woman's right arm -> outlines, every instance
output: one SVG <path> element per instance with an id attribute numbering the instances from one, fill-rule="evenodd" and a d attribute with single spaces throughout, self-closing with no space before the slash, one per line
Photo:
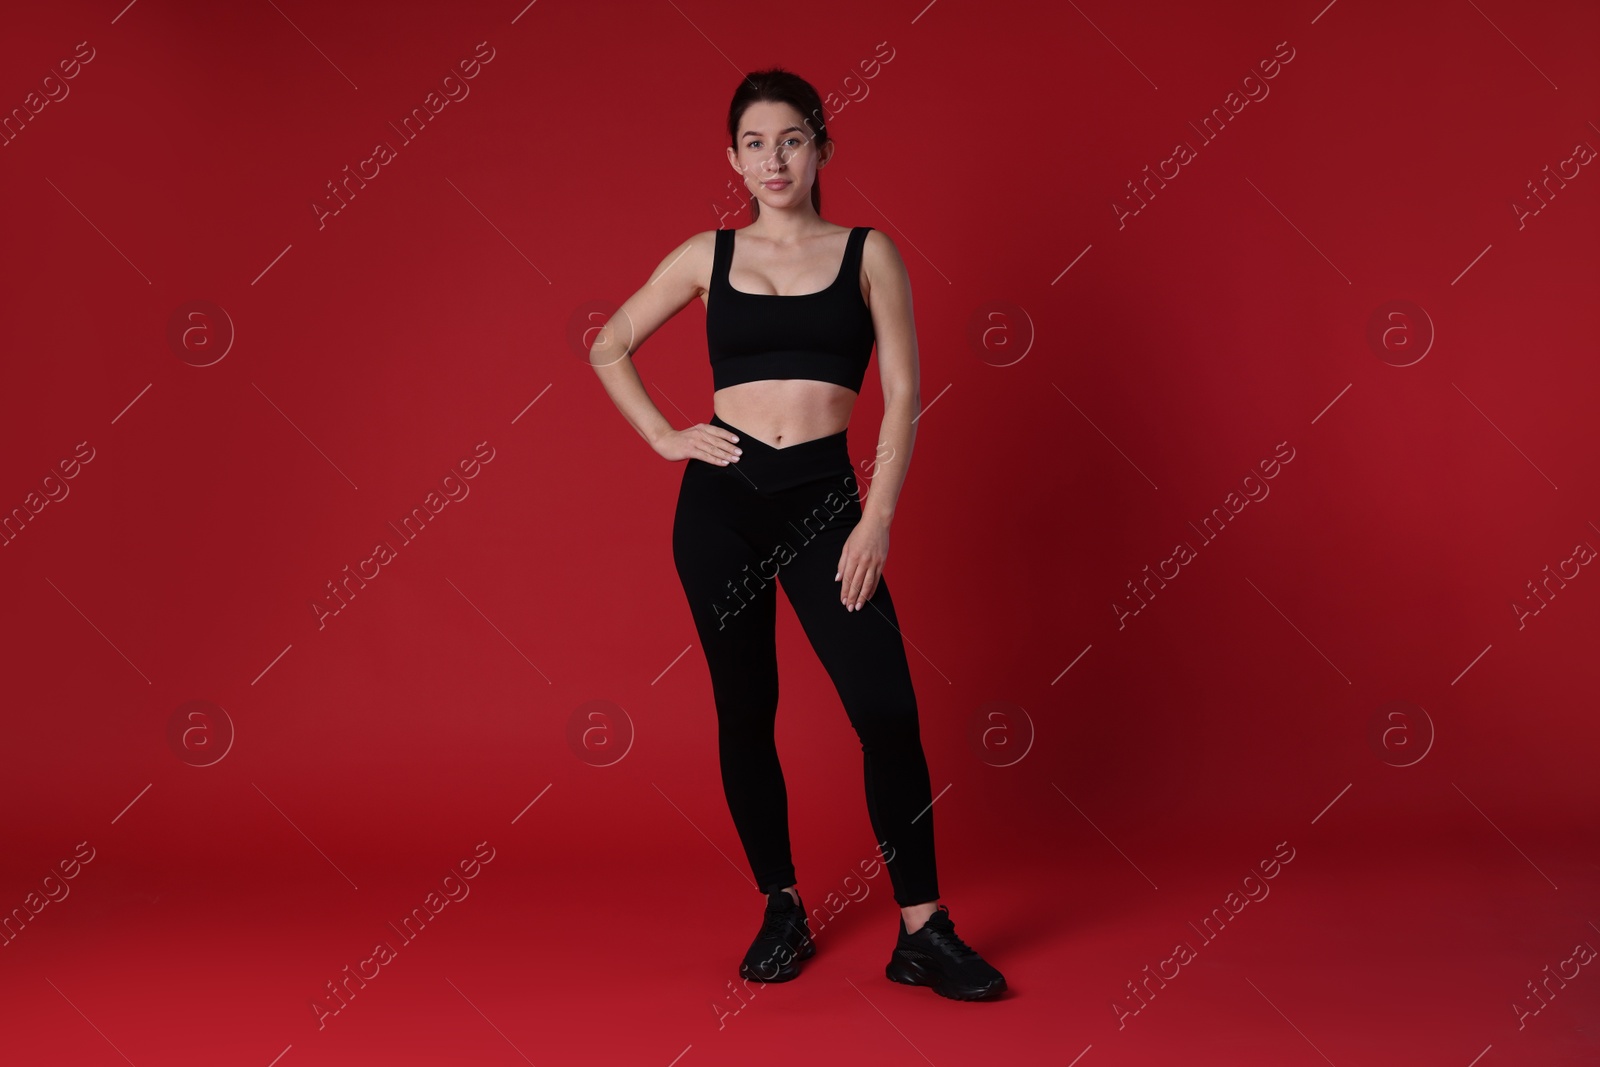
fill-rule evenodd
<path id="1" fill-rule="evenodd" d="M 702 273 L 709 277 L 711 259 L 714 252 L 714 231 L 704 231 L 688 239 L 663 259 L 649 281 L 625 301 L 600 330 L 590 348 L 589 359 L 607 393 L 628 422 L 664 459 L 675 460 L 698 458 L 724 465 L 738 459 L 737 437 L 714 425 L 699 424 L 677 432 L 650 399 L 631 357 L 652 334 L 703 291 L 697 280 Z"/>

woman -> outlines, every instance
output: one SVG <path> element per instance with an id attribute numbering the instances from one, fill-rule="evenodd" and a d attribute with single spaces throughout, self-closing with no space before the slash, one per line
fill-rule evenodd
<path id="1" fill-rule="evenodd" d="M 668 461 L 686 460 L 674 523 L 673 556 L 711 673 L 718 722 L 720 766 L 725 796 L 767 912 L 739 971 L 746 979 L 786 982 L 815 951 L 790 856 L 786 789 L 773 737 L 778 696 L 774 584 L 780 582 L 862 741 L 867 808 L 901 911 L 900 931 L 886 975 L 963 1001 L 986 999 L 1005 991 L 1004 977 L 957 937 L 937 889 L 930 782 L 903 642 L 883 571 L 894 509 L 911 453 L 918 398 L 917 354 L 908 276 L 893 242 L 870 227 L 843 228 L 821 220 L 817 173 L 834 155 L 817 92 L 803 79 L 776 68 L 748 75 L 734 95 L 728 118 L 729 161 L 751 194 L 752 223 L 741 230 L 703 231 L 670 252 L 646 285 L 623 304 L 596 339 L 589 356 L 605 389 L 629 423 Z M 712 421 L 676 431 L 649 399 L 630 357 L 663 323 L 698 297 L 706 303 L 707 333 L 715 389 Z M 846 444 L 846 429 L 875 342 L 886 404 L 871 492 L 862 505 Z"/>

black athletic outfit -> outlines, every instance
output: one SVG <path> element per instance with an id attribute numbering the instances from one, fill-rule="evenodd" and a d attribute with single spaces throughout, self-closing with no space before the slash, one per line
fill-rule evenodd
<path id="1" fill-rule="evenodd" d="M 797 882 L 790 848 L 786 789 L 773 735 L 780 691 L 775 644 L 776 584 L 781 584 L 808 638 L 833 682 L 862 745 L 865 794 L 870 823 L 886 859 L 896 902 L 903 907 L 937 900 L 931 789 L 907 658 L 887 582 L 881 575 L 873 596 L 857 611 L 846 611 L 835 576 L 844 543 L 863 515 L 844 431 L 781 448 L 772 447 L 713 415 L 711 422 L 738 435 L 742 456 L 725 466 L 691 458 L 685 465 L 673 527 L 673 556 L 709 668 L 718 720 L 720 769 L 727 802 L 760 892 L 770 893 Z M 871 316 L 859 288 L 860 263 L 868 226 L 851 231 L 840 272 L 827 290 L 794 296 L 749 294 L 728 284 L 735 231 L 719 229 L 705 321 L 715 387 L 774 378 L 822 379 L 860 391 L 875 338 Z"/>

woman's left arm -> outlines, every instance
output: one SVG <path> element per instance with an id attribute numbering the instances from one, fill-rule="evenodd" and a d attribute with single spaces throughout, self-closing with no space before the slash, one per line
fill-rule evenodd
<path id="1" fill-rule="evenodd" d="M 893 241 L 879 230 L 872 230 L 864 243 L 863 260 L 867 273 L 878 363 L 885 408 L 871 471 L 871 480 L 862 518 L 842 551 L 837 578 L 841 583 L 841 601 L 848 610 L 858 610 L 874 595 L 888 552 L 890 525 L 908 470 L 915 434 L 914 420 L 920 405 L 920 373 L 910 284 L 906 268 Z"/>

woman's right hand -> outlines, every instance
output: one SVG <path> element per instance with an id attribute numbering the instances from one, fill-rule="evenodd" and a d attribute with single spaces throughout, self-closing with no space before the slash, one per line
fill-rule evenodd
<path id="1" fill-rule="evenodd" d="M 698 459 L 720 465 L 737 462 L 742 452 L 737 446 L 737 435 L 711 424 L 699 423 L 685 429 L 668 432 L 653 442 L 654 449 L 665 459 L 673 461 Z"/>

